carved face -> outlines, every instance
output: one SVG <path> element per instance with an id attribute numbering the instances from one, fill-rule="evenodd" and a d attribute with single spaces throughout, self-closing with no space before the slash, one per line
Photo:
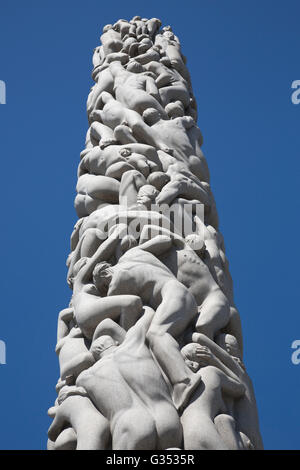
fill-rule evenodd
<path id="1" fill-rule="evenodd" d="M 107 263 L 99 263 L 95 268 L 93 272 L 93 280 L 94 284 L 102 296 L 106 296 L 112 277 L 112 271 L 111 267 L 112 266 Z"/>
<path id="2" fill-rule="evenodd" d="M 200 364 L 198 362 L 190 360 L 191 359 L 186 359 L 185 362 L 186 364 L 194 373 L 198 371 L 200 367 Z"/>
<path id="3" fill-rule="evenodd" d="M 144 206 L 148 209 L 150 209 L 151 204 L 155 202 L 155 198 L 157 197 L 158 193 L 158 192 L 154 186 L 150 185 L 144 185 L 139 191 L 137 197 L 137 203 Z"/>
<path id="4" fill-rule="evenodd" d="M 225 341 L 226 351 L 232 356 L 236 357 L 240 357 L 240 352 L 238 346 L 232 342 Z"/>
<path id="5" fill-rule="evenodd" d="M 130 149 L 124 148 L 120 150 L 119 153 L 123 158 L 129 158 L 131 154 L 132 153 Z"/>
<path id="6" fill-rule="evenodd" d="M 144 121 L 150 126 L 155 124 L 156 123 L 160 120 L 160 114 L 156 109 L 152 108 L 149 108 L 145 110 L 143 114 Z"/>

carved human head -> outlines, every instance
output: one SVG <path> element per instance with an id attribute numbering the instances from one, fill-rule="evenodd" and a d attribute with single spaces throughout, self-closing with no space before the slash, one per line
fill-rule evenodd
<path id="1" fill-rule="evenodd" d="M 73 268 L 73 274 L 75 277 L 78 273 L 86 263 L 88 259 L 87 257 L 82 257 L 76 262 Z"/>
<path id="2" fill-rule="evenodd" d="M 218 335 L 216 339 L 216 343 L 223 349 L 227 351 L 231 356 L 241 359 L 241 354 L 239 346 L 236 337 L 230 334 L 226 334 L 224 333 L 219 335 Z"/>
<path id="3" fill-rule="evenodd" d="M 133 60 L 134 61 L 130 61 L 127 66 L 127 71 L 129 72 L 136 73 L 140 73 L 144 72 L 144 68 L 140 63 Z"/>
<path id="4" fill-rule="evenodd" d="M 177 100 L 179 101 L 172 102 L 168 104 L 165 108 L 165 110 L 170 118 L 173 119 L 175 118 L 184 116 L 184 107 L 181 101 Z"/>
<path id="5" fill-rule="evenodd" d="M 104 26 L 103 29 L 103 33 L 105 33 L 111 29 L 113 29 L 113 25 L 112 24 L 108 24 Z"/>
<path id="6" fill-rule="evenodd" d="M 74 281 L 78 273 L 86 263 L 88 258 L 86 257 L 82 257 L 75 263 L 73 267 L 68 273 L 68 275 L 67 282 L 70 288 L 73 288 Z"/>
<path id="7" fill-rule="evenodd" d="M 159 111 L 158 111 L 154 108 L 147 108 L 143 113 L 143 118 L 146 123 L 150 126 L 158 122 L 161 118 Z"/>
<path id="8" fill-rule="evenodd" d="M 140 41 L 138 49 L 139 53 L 140 54 L 144 53 L 153 46 L 153 43 L 150 38 L 144 38 Z"/>
<path id="9" fill-rule="evenodd" d="M 160 19 L 156 18 L 153 18 L 149 21 L 151 21 L 151 20 L 155 22 L 158 27 L 160 27 L 162 24 Z"/>
<path id="10" fill-rule="evenodd" d="M 169 40 L 173 40 L 174 38 L 174 34 L 170 31 L 165 31 L 163 34 L 163 36 L 167 38 Z"/>
<path id="11" fill-rule="evenodd" d="M 150 185 L 154 186 L 158 191 L 161 191 L 164 186 L 168 183 L 170 179 L 169 175 L 161 171 L 155 171 L 148 176 L 147 181 Z"/>
<path id="12" fill-rule="evenodd" d="M 201 235 L 192 233 L 186 236 L 185 240 L 189 247 L 194 250 L 201 259 L 205 258 L 206 250 L 206 246 L 204 242 L 204 238 Z"/>
<path id="13" fill-rule="evenodd" d="M 154 73 L 150 71 L 147 71 L 143 73 L 143 75 L 148 76 L 154 79 L 155 80 L 157 78 L 155 74 Z"/>
<path id="14" fill-rule="evenodd" d="M 160 62 L 167 67 L 171 67 L 171 62 L 169 58 L 170 57 L 164 56 L 160 58 Z"/>
<path id="15" fill-rule="evenodd" d="M 115 24 L 114 22 L 113 28 L 115 31 L 120 32 L 120 27 L 121 23 L 128 23 L 127 20 L 123 19 L 118 20 Z"/>
<path id="16" fill-rule="evenodd" d="M 93 280 L 94 284 L 102 296 L 106 296 L 108 288 L 112 279 L 113 269 L 111 264 L 106 262 L 101 262 L 96 265 L 93 271 Z"/>
<path id="17" fill-rule="evenodd" d="M 191 354 L 190 344 L 188 344 L 181 349 L 181 353 L 187 366 L 194 372 L 196 372 L 199 370 L 200 366 L 199 362 L 195 360 L 194 356 L 195 355 Z"/>
<path id="18" fill-rule="evenodd" d="M 130 48 L 133 44 L 137 46 L 136 47 L 137 49 L 138 45 L 136 41 L 136 38 L 130 37 L 128 37 L 124 42 L 123 40 L 123 45 L 122 52 L 129 53 Z"/>
<path id="19" fill-rule="evenodd" d="M 120 244 L 121 253 L 124 253 L 130 249 L 136 246 L 137 246 L 137 242 L 134 236 L 129 234 L 123 237 Z"/>
<path id="20" fill-rule="evenodd" d="M 137 201 L 138 205 L 144 206 L 147 210 L 151 210 L 151 204 L 155 203 L 155 200 L 159 193 L 155 187 L 149 184 L 145 184 L 147 185 L 142 186 L 139 191 L 137 197 Z"/>
<path id="21" fill-rule="evenodd" d="M 121 155 L 124 159 L 125 158 L 129 157 L 132 153 L 133 152 L 129 149 L 127 148 L 123 148 L 119 151 L 120 157 Z"/>
<path id="22" fill-rule="evenodd" d="M 190 360 L 191 359 L 186 359 L 185 362 L 188 367 L 195 373 L 200 369 L 200 364 L 198 362 Z"/>

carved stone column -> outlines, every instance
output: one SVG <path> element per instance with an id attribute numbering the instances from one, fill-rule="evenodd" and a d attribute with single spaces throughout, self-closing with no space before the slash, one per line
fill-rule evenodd
<path id="1" fill-rule="evenodd" d="M 72 291 L 70 305 L 59 313 L 56 351 L 59 358 L 60 377 L 56 386 L 58 397 L 48 414 L 54 418 L 49 430 L 49 449 L 217 449 L 262 449 L 254 392 L 242 360 L 242 335 L 239 314 L 234 302 L 232 284 L 222 236 L 218 228 L 218 216 L 211 188 L 207 163 L 201 149 L 202 136 L 197 124 L 197 108 L 186 63 L 179 41 L 170 26 L 162 27 L 159 19 L 144 19 L 137 16 L 130 21 L 120 20 L 103 28 L 101 43 L 94 51 L 92 77 L 95 82 L 87 99 L 88 130 L 84 149 L 80 156 L 75 207 L 79 219 L 71 236 L 71 252 L 67 261 L 68 270 L 67 281 Z"/>

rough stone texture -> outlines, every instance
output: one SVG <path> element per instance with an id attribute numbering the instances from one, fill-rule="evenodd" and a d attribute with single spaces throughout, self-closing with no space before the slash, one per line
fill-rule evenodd
<path id="1" fill-rule="evenodd" d="M 59 313 L 56 351 L 59 358 L 60 376 L 56 387 L 59 396 L 48 414 L 54 418 L 49 430 L 49 449 L 240 449 L 262 449 L 253 387 L 242 360 L 242 335 L 239 315 L 233 299 L 233 289 L 222 237 L 218 229 L 218 215 L 210 186 L 208 166 L 201 150 L 202 136 L 197 124 L 197 109 L 189 74 L 179 41 L 169 26 L 161 28 L 160 20 L 135 17 L 130 21 L 122 20 L 104 27 L 100 45 L 94 51 L 92 76 L 95 82 L 87 99 L 88 130 L 85 147 L 80 156 L 75 207 L 79 218 L 71 237 L 71 252 L 67 261 L 68 270 L 67 281 L 73 292 L 69 306 Z"/>

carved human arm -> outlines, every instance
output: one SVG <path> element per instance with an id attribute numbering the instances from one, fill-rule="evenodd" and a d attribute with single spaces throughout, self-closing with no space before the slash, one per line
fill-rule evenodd
<path id="1" fill-rule="evenodd" d="M 183 196 L 189 199 L 195 199 L 208 206 L 209 202 L 209 197 L 206 189 L 201 182 L 194 182 L 192 178 L 186 176 L 180 173 L 175 176 L 172 175 L 170 182 L 165 185 L 156 199 L 156 204 L 166 204 L 170 205 L 178 196 Z"/>
<path id="2" fill-rule="evenodd" d="M 145 65 L 150 62 L 153 61 L 158 61 L 160 58 L 160 56 L 158 52 L 152 48 L 149 49 L 149 50 L 144 53 L 134 57 L 134 61 L 135 61 L 143 65 Z"/>
<path id="3" fill-rule="evenodd" d="M 62 348 L 67 341 L 71 338 L 82 338 L 83 336 L 83 334 L 81 330 L 78 326 L 73 326 L 68 334 L 60 339 L 58 341 L 55 348 L 55 352 L 59 355 Z M 75 317 L 73 323 L 75 324 L 76 322 Z"/>
<path id="4" fill-rule="evenodd" d="M 111 203 L 118 202 L 120 183 L 113 178 L 107 176 L 99 175 L 84 175 L 86 188 L 86 192 L 93 198 L 97 198 Z"/>
<path id="5" fill-rule="evenodd" d="M 233 357 L 229 353 L 223 349 L 213 341 L 211 340 L 205 335 L 201 333 L 193 333 L 192 337 L 192 341 L 197 343 L 210 349 L 210 350 L 220 362 L 230 370 L 237 376 L 239 376 L 241 371 L 237 363 Z"/>
<path id="6" fill-rule="evenodd" d="M 133 133 L 137 140 L 139 140 L 144 143 L 162 150 L 167 153 L 172 152 L 172 150 L 167 147 L 161 139 L 159 134 L 157 134 L 153 128 L 149 126 L 141 119 L 135 120 L 130 123 L 128 119 L 129 125 L 132 129 Z"/>
<path id="7" fill-rule="evenodd" d="M 182 348 L 181 352 L 184 358 L 194 363 L 194 362 L 199 363 L 200 367 L 204 367 L 210 365 L 216 367 L 221 371 L 236 381 L 240 382 L 239 381 L 238 375 L 233 372 L 221 361 L 215 356 L 207 346 L 202 346 L 197 343 L 189 343 Z"/>
<path id="8" fill-rule="evenodd" d="M 109 335 L 110 336 L 120 344 L 124 341 L 126 334 L 126 333 L 125 329 L 121 327 L 121 326 L 111 319 L 107 318 L 102 321 L 99 324 L 96 328 L 93 336 L 93 340 L 91 341 L 94 341 L 101 336 L 105 335 Z"/>
<path id="9" fill-rule="evenodd" d="M 73 307 L 69 307 L 64 309 L 60 311 L 58 318 L 57 331 L 57 342 L 61 340 L 63 338 L 69 333 L 70 329 L 69 325 L 74 316 L 74 311 Z"/>
<path id="10" fill-rule="evenodd" d="M 78 260 L 79 261 L 82 256 L 89 256 L 93 255 L 96 251 L 101 242 L 107 238 L 107 234 L 99 229 L 93 228 L 88 228 L 83 234 L 80 239 L 74 251 L 70 255 L 70 260 L 69 267 L 67 275 L 67 281 L 70 287 L 72 286 L 73 272 L 74 266 Z M 83 252 L 83 244 L 85 244 L 86 240 L 88 245 L 90 254 L 84 255 Z"/>
<path id="11" fill-rule="evenodd" d="M 154 79 L 151 77 L 147 77 L 146 82 L 146 91 L 152 96 L 159 102 L 160 102 L 160 99 L 157 86 Z"/>
<path id="12" fill-rule="evenodd" d="M 109 260 L 113 255 L 123 233 L 124 233 L 124 229 L 127 230 L 127 226 L 121 225 L 120 223 L 110 235 L 99 247 L 93 256 L 87 260 L 86 264 L 82 267 L 75 278 L 74 285 L 74 291 L 81 288 L 82 285 L 87 283 L 90 279 L 93 271 L 97 263 L 105 260 Z"/>
<path id="13" fill-rule="evenodd" d="M 170 73 L 166 72 L 162 72 L 157 78 L 156 81 L 155 81 L 158 88 L 162 88 L 162 87 L 170 85 L 171 81 L 171 77 Z"/>
<path id="14" fill-rule="evenodd" d="M 110 165 L 107 169 L 105 175 L 106 176 L 116 179 L 120 181 L 122 177 L 122 175 L 128 171 L 133 170 L 136 168 L 133 166 L 124 159 L 121 161 L 115 162 Z"/>
<path id="15" fill-rule="evenodd" d="M 204 346 L 200 346 L 200 349 L 196 354 L 199 361 L 204 361 L 204 363 L 215 366 L 223 372 L 229 377 L 237 381 L 239 381 L 238 375 L 236 374 L 229 368 L 214 354 L 211 351 L 208 347 Z"/>
<path id="16" fill-rule="evenodd" d="M 78 166 L 77 172 L 77 176 L 78 178 L 84 174 L 88 172 L 85 165 L 86 161 L 85 160 L 85 156 L 80 162 Z"/>
<path id="17" fill-rule="evenodd" d="M 57 438 L 63 429 L 65 427 L 71 424 L 72 419 L 72 415 L 74 415 L 74 412 L 78 406 L 78 400 L 75 401 L 71 400 L 67 400 L 67 398 L 72 397 L 87 397 L 87 393 L 83 387 L 71 386 L 64 386 L 60 391 L 57 401 L 60 406 L 56 406 L 49 410 L 52 417 L 54 414 L 54 419 L 48 431 L 48 436 L 50 440 L 54 442 Z"/>
<path id="18" fill-rule="evenodd" d="M 48 437 L 51 441 L 55 442 L 59 435 L 61 433 L 65 426 L 69 424 L 69 421 L 63 412 L 63 409 L 57 406 L 56 408 L 55 406 L 55 412 L 54 419 L 49 428 L 48 433 Z M 52 409 L 51 412 L 53 414 Z"/>
<path id="19" fill-rule="evenodd" d="M 147 332 L 149 328 L 154 315 L 155 315 L 155 311 L 150 307 L 148 306 L 144 306 L 143 309 L 143 313 L 142 315 L 136 323 L 136 324 L 131 327 L 128 331 L 126 335 L 126 338 L 127 342 L 131 338 L 145 338 Z"/>
<path id="20" fill-rule="evenodd" d="M 141 249 L 145 251 L 149 252 L 156 256 L 160 256 L 161 255 L 172 247 L 172 240 L 169 236 L 163 235 L 157 235 L 152 239 L 145 242 L 137 247 L 137 249 Z"/>
<path id="21" fill-rule="evenodd" d="M 176 247 L 178 249 L 187 247 L 186 243 L 183 237 L 173 232 L 166 228 L 156 225 L 145 224 L 142 229 L 141 231 L 140 238 L 140 246 L 147 242 L 150 238 L 150 234 L 152 239 L 157 236 L 164 236 L 168 238 L 171 238 L 172 242 Z"/>
<path id="22" fill-rule="evenodd" d="M 109 68 L 110 71 L 113 77 L 115 78 L 119 76 L 123 73 L 126 72 L 124 68 L 120 62 L 118 61 L 114 61 L 110 63 Z"/>
<path id="23" fill-rule="evenodd" d="M 63 380 L 71 376 L 76 380 L 76 379 L 81 372 L 87 369 L 92 366 L 95 362 L 95 360 L 93 356 L 90 352 L 83 352 L 70 359 L 64 367 L 65 372 L 61 378 Z"/>
<path id="24" fill-rule="evenodd" d="M 74 251 L 79 241 L 79 232 L 82 225 L 85 219 L 85 217 L 83 217 L 79 219 L 74 226 L 73 231 L 71 235 L 70 245 L 71 251 Z"/>
<path id="25" fill-rule="evenodd" d="M 243 396 L 245 392 L 245 387 L 236 376 L 234 379 L 232 376 L 228 376 L 226 373 L 222 372 L 222 389 L 224 393 L 229 395 L 235 398 L 239 398 Z"/>

